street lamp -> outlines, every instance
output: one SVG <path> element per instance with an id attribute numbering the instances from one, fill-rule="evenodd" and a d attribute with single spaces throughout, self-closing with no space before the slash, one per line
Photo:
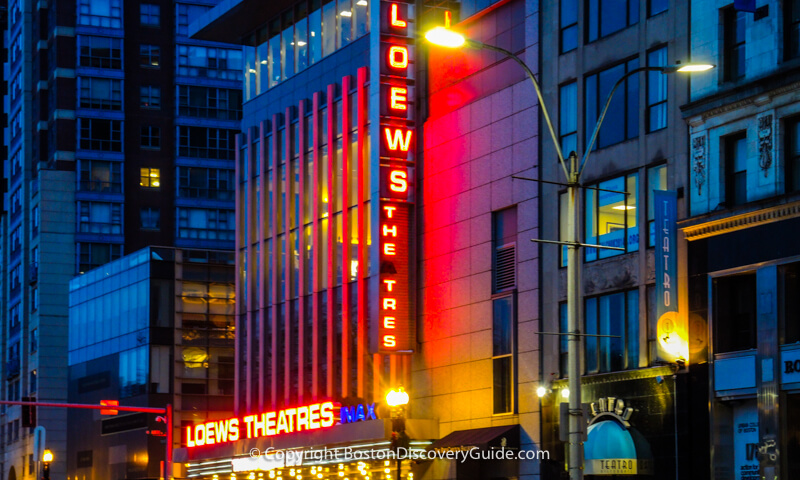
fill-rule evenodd
<path id="1" fill-rule="evenodd" d="M 386 396 L 387 405 L 391 407 L 392 434 L 391 441 L 391 449 L 396 453 L 396 458 L 397 480 L 401 479 L 401 467 L 400 448 L 407 448 L 409 444 L 409 439 L 405 431 L 405 410 L 406 406 L 409 402 L 409 394 L 401 387 L 398 389 L 389 391 Z"/>
<path id="2" fill-rule="evenodd" d="M 43 453 L 42 458 L 42 462 L 44 463 L 43 467 L 42 480 L 50 480 L 50 464 L 54 458 L 53 453 L 49 449 L 45 449 Z"/>
<path id="3" fill-rule="evenodd" d="M 539 105 L 566 179 L 568 202 L 568 229 L 566 241 L 534 240 L 539 242 L 566 245 L 568 249 L 567 280 L 568 342 L 568 389 L 561 391 L 569 397 L 569 474 L 571 480 L 579 480 L 583 478 L 583 458 L 580 420 L 582 416 L 579 356 L 581 337 L 588 335 L 581 333 L 578 315 L 578 307 L 580 284 L 580 268 L 579 249 L 583 246 L 625 251 L 621 248 L 586 244 L 579 240 L 578 200 L 580 184 L 580 177 L 593 146 L 615 91 L 631 75 L 645 71 L 652 71 L 667 74 L 678 72 L 701 72 L 714 68 L 714 65 L 696 64 L 639 67 L 624 74 L 613 86 L 597 121 L 581 162 L 575 152 L 569 152 L 568 165 L 565 160 L 546 107 L 539 84 L 530 68 L 516 55 L 505 49 L 463 37 L 461 34 L 443 27 L 435 27 L 424 36 L 428 41 L 436 45 L 453 48 L 464 46 L 497 52 L 513 60 L 522 67 L 533 84 L 539 101 Z"/>

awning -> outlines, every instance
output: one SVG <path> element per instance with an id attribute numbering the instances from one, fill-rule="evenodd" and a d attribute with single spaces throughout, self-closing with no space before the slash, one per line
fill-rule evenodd
<path id="1" fill-rule="evenodd" d="M 501 447 L 519 449 L 520 445 L 520 425 L 511 425 L 465 430 L 455 431 L 432 443 L 427 450 L 443 451 L 450 450 L 470 450 L 476 447 L 480 449 L 503 448 Z"/>
<path id="2" fill-rule="evenodd" d="M 627 428 L 615 420 L 609 419 L 592 424 L 588 430 L 587 440 L 584 445 L 585 463 L 585 474 L 590 475 L 653 475 L 653 457 L 648 441 L 634 428 Z"/>

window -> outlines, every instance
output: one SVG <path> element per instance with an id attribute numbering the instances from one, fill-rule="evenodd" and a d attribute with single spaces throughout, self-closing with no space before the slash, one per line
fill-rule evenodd
<path id="1" fill-rule="evenodd" d="M 756 278 L 755 271 L 742 274 L 715 278 L 713 282 L 713 308 L 714 353 L 722 353 L 752 349 L 756 348 L 757 335 Z"/>
<path id="2" fill-rule="evenodd" d="M 603 37 L 611 34 L 637 23 L 639 18 L 639 0 L 588 0 L 586 5 L 587 9 L 586 16 L 587 14 L 587 41 L 591 42 Z"/>
<path id="3" fill-rule="evenodd" d="M 493 292 L 500 292 L 516 288 L 516 248 L 517 226 L 517 210 L 515 206 L 498 211 L 493 212 L 493 249 L 494 253 L 493 266 Z"/>
<path id="4" fill-rule="evenodd" d="M 160 229 L 160 211 L 158 208 L 148 207 L 143 207 L 140 211 L 140 225 L 141 229 L 154 230 Z"/>
<path id="5" fill-rule="evenodd" d="M 779 299 L 780 345 L 792 344 L 800 342 L 800 322 L 797 322 L 797 318 L 800 318 L 800 263 L 792 263 L 778 267 L 779 281 Z"/>
<path id="6" fill-rule="evenodd" d="M 80 131 L 79 148 L 87 150 L 96 150 L 118 152 L 122 152 L 122 137 L 121 126 L 122 122 L 119 120 L 111 120 L 91 118 L 79 118 Z"/>
<path id="7" fill-rule="evenodd" d="M 586 261 L 588 262 L 638 250 L 639 244 L 639 236 L 637 219 L 638 193 L 638 174 L 634 173 L 608 180 L 592 186 L 598 189 L 587 189 L 585 195 L 586 235 L 586 243 L 626 249 L 623 251 L 606 249 L 586 248 L 585 252 Z"/>
<path id="8" fill-rule="evenodd" d="M 140 87 L 140 107 L 148 109 L 161 109 L 161 91 L 160 86 L 148 85 Z"/>
<path id="9" fill-rule="evenodd" d="M 639 368 L 639 333 L 638 290 L 631 290 L 626 292 L 617 293 L 586 299 L 585 304 L 586 331 L 585 345 L 586 373 L 599 373 Z M 600 337 L 587 335 L 612 335 L 615 337 Z"/>
<path id="10" fill-rule="evenodd" d="M 111 28 L 122 28 L 122 0 L 78 0 L 78 13 L 77 24 L 89 26 Z"/>
<path id="11" fill-rule="evenodd" d="M 145 125 L 141 127 L 141 140 L 140 144 L 142 148 L 151 149 L 160 149 L 160 127 Z"/>
<path id="12" fill-rule="evenodd" d="M 235 175 L 234 170 L 197 167 L 178 167 L 178 197 L 183 198 L 204 198 L 218 200 L 233 200 L 235 188 Z"/>
<path id="13" fill-rule="evenodd" d="M 668 0 L 648 0 L 648 16 L 651 17 L 663 12 L 667 10 L 669 2 Z"/>
<path id="14" fill-rule="evenodd" d="M 29 393 L 35 393 L 37 390 L 38 385 L 37 384 L 37 370 L 35 369 L 29 372 Z M 31 458 L 32 460 L 32 456 L 31 454 Z"/>
<path id="15" fill-rule="evenodd" d="M 80 160 L 79 183 L 79 189 L 82 191 L 88 191 L 104 193 L 121 193 L 122 189 L 121 172 L 121 163 L 95 160 Z"/>
<path id="16" fill-rule="evenodd" d="M 22 212 L 22 191 L 21 187 L 15 190 L 11 195 L 11 214 L 15 215 Z"/>
<path id="17" fill-rule="evenodd" d="M 80 77 L 80 107 L 107 110 L 113 110 L 118 111 L 122 109 L 122 81 L 118 79 L 101 78 L 91 77 Z"/>
<path id="18" fill-rule="evenodd" d="M 77 38 L 80 46 L 80 66 L 87 67 L 111 69 L 122 69 L 122 38 L 114 38 L 82 35 Z"/>
<path id="19" fill-rule="evenodd" d="M 240 120 L 242 116 L 242 90 L 182 85 L 178 85 L 178 99 L 179 115 L 226 120 Z"/>
<path id="20" fill-rule="evenodd" d="M 80 201 L 79 204 L 79 231 L 83 233 L 112 234 L 122 234 L 122 204 L 117 203 Z"/>
<path id="21" fill-rule="evenodd" d="M 119 372 L 120 398 L 124 398 L 147 393 L 148 371 L 148 346 L 143 346 L 130 350 L 124 351 L 119 353 Z"/>
<path id="22" fill-rule="evenodd" d="M 563 0 L 559 2 L 560 8 L 560 52 L 565 53 L 577 48 L 578 38 L 578 0 Z"/>
<path id="23" fill-rule="evenodd" d="M 38 348 L 38 330 L 39 329 L 35 328 L 30 331 L 30 335 L 29 344 L 30 342 L 29 353 L 32 354 L 36 352 L 37 352 Z"/>
<path id="24" fill-rule="evenodd" d="M 233 241 L 235 236 L 235 216 L 233 210 L 217 209 L 183 208 L 178 208 L 177 215 L 178 221 L 177 238 L 190 239 Z"/>
<path id="25" fill-rule="evenodd" d="M 724 71 L 724 79 L 727 81 L 733 81 L 745 76 L 745 53 L 746 31 L 746 12 L 738 11 L 731 7 L 723 9 L 724 29 L 724 49 L 723 53 Z"/>
<path id="26" fill-rule="evenodd" d="M 603 148 L 638 136 L 639 82 L 637 74 L 627 78 L 617 90 L 610 104 L 596 141 L 594 148 Z M 586 127 L 585 138 L 588 143 L 607 98 L 615 83 L 631 70 L 638 68 L 638 59 L 634 59 L 587 77 L 585 86 L 586 104 Z"/>
<path id="27" fill-rule="evenodd" d="M 648 247 L 654 246 L 655 240 L 655 223 L 654 190 L 667 190 L 667 165 L 664 164 L 647 169 L 647 210 L 648 240 Z"/>
<path id="28" fill-rule="evenodd" d="M 22 226 L 20 225 L 12 230 L 10 237 L 10 249 L 12 254 L 13 254 L 19 251 L 21 246 L 21 242 Z"/>
<path id="29" fill-rule="evenodd" d="M 573 82 L 560 87 L 559 118 L 559 130 L 561 149 L 565 159 L 570 152 L 577 151 L 577 115 L 578 111 L 577 102 L 577 83 Z"/>
<path id="30" fill-rule="evenodd" d="M 235 137 L 238 130 L 231 130 L 215 128 L 179 126 L 178 153 L 180 156 L 201 158 L 233 160 L 235 152 Z"/>
<path id="31" fill-rule="evenodd" d="M 800 54 L 800 0 L 788 0 L 783 3 L 784 7 L 785 35 L 785 43 L 784 48 L 786 59 L 797 58 Z"/>
<path id="32" fill-rule="evenodd" d="M 667 127 L 667 76 L 659 72 L 649 71 L 647 77 L 647 131 L 651 132 L 662 129 Z M 667 47 L 662 47 L 651 51 L 647 55 L 647 62 L 648 66 L 667 66 Z"/>
<path id="33" fill-rule="evenodd" d="M 160 26 L 160 5 L 142 3 L 140 6 L 140 22 L 142 26 L 156 27 Z"/>
<path id="34" fill-rule="evenodd" d="M 514 333 L 515 327 L 515 308 L 513 296 L 509 296 L 493 299 L 493 414 L 512 413 L 514 410 L 514 365 L 515 337 Z"/>
<path id="35" fill-rule="evenodd" d="M 160 188 L 160 168 L 140 168 L 140 186 L 150 188 Z"/>
<path id="36" fill-rule="evenodd" d="M 785 192 L 794 192 L 800 190 L 800 119 L 795 118 L 785 123 L 786 137 L 785 170 Z"/>
<path id="37" fill-rule="evenodd" d="M 160 46 L 152 45 L 140 45 L 140 65 L 144 67 L 151 67 L 158 68 L 160 65 Z"/>
<path id="38" fill-rule="evenodd" d="M 564 333 L 569 333 L 568 318 L 568 303 L 561 303 L 559 306 L 559 333 L 562 333 L 559 336 L 559 362 L 560 376 L 563 378 L 567 377 L 568 373 L 568 351 L 569 337 Z"/>
<path id="39" fill-rule="evenodd" d="M 211 6 L 203 5 L 177 4 L 176 23 L 176 34 L 183 36 L 188 36 L 188 25 L 193 21 L 206 12 L 211 9 Z"/>
<path id="40" fill-rule="evenodd" d="M 30 311 L 33 312 L 37 311 L 39 306 L 39 296 L 38 287 L 33 287 L 31 288 L 30 297 Z"/>
<path id="41" fill-rule="evenodd" d="M 200 46 L 178 45 L 178 75 L 183 76 L 198 77 L 242 81 L 243 69 L 243 54 L 241 49 L 227 49 L 216 47 L 206 47 Z"/>
<path id="42" fill-rule="evenodd" d="M 726 176 L 725 185 L 725 195 L 726 203 L 729 207 L 743 204 L 747 202 L 747 141 L 745 132 L 742 132 L 721 138 L 724 145 L 724 160 Z"/>
<path id="43" fill-rule="evenodd" d="M 559 195 L 559 241 L 567 241 L 569 236 L 568 227 L 569 217 L 568 192 L 561 192 Z M 568 264 L 568 246 L 563 244 L 560 248 L 560 266 L 565 268 Z"/>
<path id="44" fill-rule="evenodd" d="M 78 245 L 79 257 L 79 272 L 83 273 L 114 260 L 121 258 L 123 249 L 121 244 L 97 243 L 90 243 L 82 242 Z"/>
<path id="45" fill-rule="evenodd" d="M 38 231 L 40 223 L 39 206 L 37 205 L 33 207 L 31 216 L 32 218 L 32 234 L 35 235 L 39 232 Z"/>

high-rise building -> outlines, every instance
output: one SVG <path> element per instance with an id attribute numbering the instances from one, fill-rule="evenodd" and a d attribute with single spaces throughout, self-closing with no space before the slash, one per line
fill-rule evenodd
<path id="1" fill-rule="evenodd" d="M 434 51 L 421 38 L 426 29 L 448 21 L 473 38 L 511 50 L 537 71 L 539 5 L 534 1 L 415 2 L 404 0 L 306 0 L 266 2 L 244 0 L 221 4 L 190 27 L 194 38 L 245 44 L 245 101 L 237 154 L 237 413 L 228 420 L 186 426 L 176 460 L 185 465 L 187 476 L 210 479 L 235 475 L 306 478 L 440 478 L 533 477 L 539 472 L 539 402 L 535 395 L 539 363 L 539 250 L 529 239 L 538 235 L 538 190 L 535 182 L 511 178 L 515 175 L 537 178 L 538 144 L 536 94 L 523 69 L 505 57 L 476 50 Z M 529 461 L 503 459 L 458 461 L 445 458 L 394 463 L 385 457 L 393 445 L 403 444 L 404 432 L 415 454 L 481 450 L 525 452 Z M 386 407 L 386 391 L 400 386 L 406 390 L 410 401 L 402 411 Z M 269 448 L 271 455 L 250 459 L 247 452 Z M 309 453 L 300 465 L 288 456 Z"/>
<path id="2" fill-rule="evenodd" d="M 544 95 L 564 157 L 575 151 L 580 162 L 591 147 L 581 175 L 576 218 L 569 218 L 566 179 L 550 137 L 542 141 L 541 180 L 562 184 L 543 184 L 542 240 L 567 241 L 569 220 L 577 221 L 581 241 L 598 247 L 582 247 L 578 267 L 582 272 L 577 284 L 567 285 L 567 245 L 542 245 L 542 331 L 561 334 L 542 336 L 542 440 L 552 459 L 545 478 L 560 478 L 566 461 L 568 348 L 568 287 L 577 290 L 580 341 L 581 403 L 588 406 L 581 418 L 586 435 L 583 470 L 586 475 L 650 475 L 661 480 L 699 476 L 695 458 L 698 446 L 690 441 L 701 438 L 688 427 L 703 418 L 687 399 L 693 393 L 705 397 L 705 376 L 689 360 L 685 326 L 688 316 L 685 271 L 686 242 L 674 236 L 665 252 L 661 234 L 665 229 L 676 235 L 676 215 L 683 219 L 688 212 L 687 128 L 679 107 L 689 100 L 689 80 L 684 73 L 666 74 L 654 68 L 709 59 L 689 46 L 689 1 L 623 0 L 618 2 L 568 0 L 542 3 L 542 80 Z M 655 202 L 659 191 L 670 191 L 672 213 L 656 225 L 663 204 Z M 619 81 L 596 139 L 591 137 L 611 91 Z M 660 321 L 659 300 L 670 299 L 666 321 Z M 665 253 L 674 261 L 669 268 L 669 278 L 656 274 L 667 261 Z M 707 73 L 698 73 L 690 82 L 701 81 Z"/>
<path id="3" fill-rule="evenodd" d="M 8 115 L 8 206 L 3 217 L 3 305 L 3 398 L 14 401 L 24 397 L 54 401 L 67 401 L 67 324 L 69 280 L 75 276 L 149 245 L 226 249 L 234 247 L 233 160 L 241 110 L 242 48 L 192 40 L 186 35 L 189 21 L 212 7 L 216 1 L 198 2 L 58 0 L 41 4 L 14 0 L 8 7 Z M 0 415 L 4 478 L 31 478 L 33 462 L 30 429 L 22 427 L 19 407 L 8 407 Z M 37 422 L 47 429 L 47 442 L 57 458 L 66 454 L 66 410 L 40 409 Z M 65 476 L 65 463 L 56 461 L 52 466 L 52 476 Z"/>

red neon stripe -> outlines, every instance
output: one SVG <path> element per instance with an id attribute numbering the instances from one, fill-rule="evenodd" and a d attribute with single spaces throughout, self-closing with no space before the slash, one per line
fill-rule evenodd
<path id="1" fill-rule="evenodd" d="M 365 85 L 368 80 L 368 67 L 362 67 L 358 70 L 357 89 L 357 176 L 357 215 L 359 243 L 357 251 L 358 257 L 357 296 L 358 307 L 357 348 L 357 396 L 363 399 L 365 392 L 366 367 L 365 363 L 366 353 L 366 279 L 368 274 L 367 267 L 367 243 L 365 202 L 365 162 L 364 155 L 365 139 L 368 134 L 366 127 L 367 110 L 367 93 Z"/>
<path id="2" fill-rule="evenodd" d="M 327 345 L 328 360 L 327 377 L 327 394 L 331 397 L 334 393 L 334 352 L 335 319 L 334 315 L 335 297 L 334 293 L 335 287 L 334 281 L 335 277 L 334 266 L 335 231 L 334 206 L 336 201 L 335 168 L 336 143 L 335 120 L 336 115 L 334 99 L 336 87 L 333 83 L 327 86 L 327 113 L 328 183 L 328 271 L 327 294 L 328 298 L 327 305 Z"/>
<path id="3" fill-rule="evenodd" d="M 297 161 L 299 166 L 299 180 L 297 200 L 299 202 L 298 217 L 295 222 L 298 226 L 298 251 L 299 255 L 298 264 L 298 344 L 297 360 L 298 364 L 298 388 L 297 397 L 299 403 L 303 403 L 307 394 L 304 390 L 305 384 L 305 364 L 304 359 L 307 347 L 304 343 L 305 317 L 306 313 L 304 297 L 306 290 L 305 265 L 306 250 L 305 239 L 305 181 L 306 165 L 305 142 L 305 120 L 306 100 L 301 100 L 299 104 L 298 141 L 299 148 Z"/>
<path id="4" fill-rule="evenodd" d="M 319 353 L 319 276 L 318 269 L 320 265 L 320 247 L 319 242 L 320 206 L 319 152 L 320 148 L 319 121 L 320 93 L 315 91 L 312 102 L 313 156 L 312 160 L 313 184 L 316 187 L 312 189 L 312 244 L 316 244 L 312 253 L 313 263 L 312 296 L 312 352 L 313 356 L 312 363 L 312 400 L 316 401 L 322 395 L 319 391 L 319 366 L 320 362 Z"/>
<path id="5" fill-rule="evenodd" d="M 341 127 L 343 135 L 342 140 L 342 156 L 341 160 L 342 178 L 342 304 L 342 342 L 341 346 L 342 384 L 342 396 L 346 397 L 350 395 L 349 375 L 350 369 L 356 367 L 350 364 L 350 321 L 350 297 L 348 285 L 349 281 L 350 257 L 349 201 L 349 159 L 350 129 L 351 121 L 349 113 L 351 79 L 349 75 L 342 78 L 342 112 Z"/>

